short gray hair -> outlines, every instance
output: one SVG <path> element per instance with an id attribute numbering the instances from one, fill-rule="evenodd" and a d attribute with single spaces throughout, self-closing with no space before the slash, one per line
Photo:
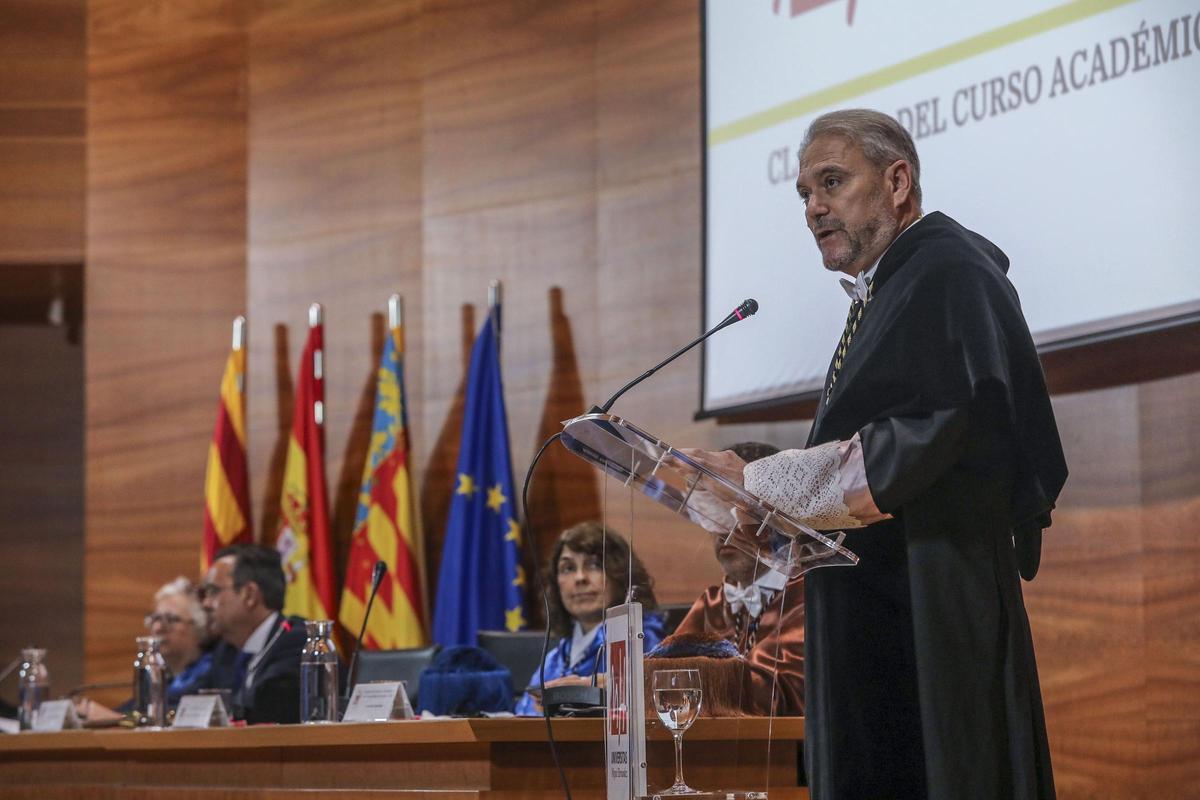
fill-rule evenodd
<path id="1" fill-rule="evenodd" d="M 799 151 L 801 160 L 807 149 L 816 138 L 824 136 L 840 137 L 858 146 L 868 161 L 882 170 L 898 160 L 907 161 L 911 168 L 913 193 L 918 209 L 921 207 L 920 168 L 919 158 L 911 136 L 901 124 L 889 115 L 869 109 L 845 109 L 824 114 L 813 121 L 807 130 Z"/>
<path id="2" fill-rule="evenodd" d="M 201 603 L 197 587 L 185 577 L 181 576 L 161 586 L 154 596 L 155 604 L 170 596 L 182 596 L 186 601 L 190 620 L 198 629 L 202 635 L 207 631 L 208 619 L 207 613 Z"/>

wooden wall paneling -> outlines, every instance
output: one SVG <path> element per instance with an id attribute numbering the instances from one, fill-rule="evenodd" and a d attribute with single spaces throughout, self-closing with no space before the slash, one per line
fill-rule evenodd
<path id="1" fill-rule="evenodd" d="M 6 613 L 0 629 L 0 658 L 5 663 L 30 643 L 49 648 L 48 664 L 56 692 L 82 682 L 83 422 L 83 353 L 80 341 L 82 284 L 84 180 L 83 108 L 85 89 L 84 0 L 13 0 L 0 5 L 0 287 L 0 367 L 6 377 L 0 395 L 0 547 L 6 561 L 0 576 L 0 606 Z M 50 325 L 51 302 L 57 300 L 67 327 Z M 15 681 L 5 684 L 5 698 L 16 696 Z"/>
<path id="2" fill-rule="evenodd" d="M 93 0 L 89 4 L 89 61 L 87 282 L 86 573 L 85 643 L 88 681 L 126 680 L 133 642 L 156 587 L 178 574 L 195 575 L 203 521 L 203 473 L 232 318 L 245 308 L 245 42 L 239 8 L 228 3 L 194 2 L 148 6 L 123 0 Z"/>
<path id="3" fill-rule="evenodd" d="M 1036 580 L 1023 586 L 1035 643 L 1057 785 L 1066 796 L 1084 798 L 1139 796 L 1145 752 L 1146 627 L 1142 573 L 1144 544 L 1138 467 L 1139 437 L 1136 388 L 1126 387 L 1055 398 L 1055 409 L 1071 475 L 1044 541 L 1042 566 Z"/>
<path id="4" fill-rule="evenodd" d="M 1195 401 L 1200 392 L 1200 375 L 1193 374 L 1145 384 L 1138 389 L 1141 436 L 1140 468 L 1143 484 L 1145 540 L 1146 651 L 1147 681 L 1148 796 L 1168 796 L 1179 787 L 1200 787 L 1200 567 L 1200 447 L 1200 406 Z"/>
<path id="5" fill-rule="evenodd" d="M 85 0 L 6 0 L 0 11 L 0 104 L 29 107 L 66 106 L 81 108 L 85 99 L 84 72 Z"/>
<path id="6" fill-rule="evenodd" d="M 85 50 L 84 0 L 11 0 L 0 6 L 0 263 L 81 263 L 83 258 Z"/>
<path id="7" fill-rule="evenodd" d="M 688 3 L 643 4 L 620 2 L 601 5 L 597 69 L 598 204 L 600 356 L 595 402 L 602 402 L 613 392 L 695 336 L 700 330 L 700 45 L 698 17 Z M 707 536 L 686 521 L 660 509 L 607 478 L 602 491 L 608 521 L 630 538 L 652 577 L 659 602 L 688 602 L 720 576 Z M 692 422 L 698 373 L 698 348 L 619 398 L 612 410 L 675 445 L 706 446 L 711 423 L 699 426 Z"/>
<path id="8" fill-rule="evenodd" d="M 700 332 L 701 215 L 700 128 L 700 30 L 693 3 L 672 2 L 652 5 L 622 2 L 604 6 L 596 77 L 599 90 L 597 118 L 599 189 L 600 282 L 597 291 L 602 313 L 599 401 Z M 628 393 L 615 406 L 651 431 L 669 438 L 676 431 L 694 438 L 699 431 L 690 419 L 696 404 L 700 353 L 698 348 Z"/>
<path id="9" fill-rule="evenodd" d="M 257 3 L 249 19 L 248 272 L 251 383 L 249 420 L 252 493 L 260 541 L 271 545 L 276 534 L 281 470 L 292 410 L 291 388 L 307 333 L 307 308 L 311 302 L 322 302 L 325 312 L 326 459 L 339 586 L 351 535 L 372 422 L 376 371 L 383 343 L 387 298 L 396 291 L 405 298 L 406 378 L 409 401 L 419 406 L 421 395 L 421 199 L 419 49 L 419 3 Z"/>
<path id="10" fill-rule="evenodd" d="M 83 383 L 83 352 L 81 344 L 68 342 L 65 329 L 46 325 L 15 325 L 10 322 L 0 327 L 0 366 L 6 378 L 0 392 L 0 539 L 5 564 L 0 575 L 0 603 L 5 619 L 0 628 L 0 659 L 6 664 L 23 647 L 31 645 L 48 648 L 47 664 L 55 692 L 63 692 L 83 682 L 82 580 L 83 526 Z M 4 685 L 4 698 L 16 698 L 15 680 Z"/>
<path id="11" fill-rule="evenodd" d="M 425 131 L 425 219 L 445 214 L 587 192 L 593 187 L 593 103 L 594 3 L 586 2 L 563 3 L 545 0 L 515 3 L 504 0 L 426 0 L 422 9 L 424 36 L 422 47 Z"/>
<path id="12" fill-rule="evenodd" d="M 74 136 L 16 136 L 0 135 L 0 205 L 0 262 L 17 263 L 80 263 L 83 259 L 84 144 L 81 130 Z"/>
<path id="13" fill-rule="evenodd" d="M 519 483 L 552 415 L 565 420 L 580 409 L 554 406 L 573 403 L 573 393 L 552 390 L 555 335 L 550 287 L 560 287 L 563 315 L 569 324 L 576 365 L 584 377 L 593 368 L 595 347 L 594 54 L 593 3 L 472 3 L 429 2 L 424 8 L 425 232 L 426 372 L 426 430 L 441 430 L 461 380 L 459 364 L 459 318 L 452 311 L 465 303 L 475 306 L 476 328 L 484 323 L 488 282 L 495 277 L 504 283 L 502 356 L 515 478 Z M 439 510 L 447 506 L 454 483 L 427 486 L 426 505 Z M 434 561 L 440 551 L 445 518 L 425 520 Z M 423 454 L 423 462 L 454 463 L 458 437 L 439 441 L 455 451 Z M 544 548 L 558 533 L 535 518 Z"/>

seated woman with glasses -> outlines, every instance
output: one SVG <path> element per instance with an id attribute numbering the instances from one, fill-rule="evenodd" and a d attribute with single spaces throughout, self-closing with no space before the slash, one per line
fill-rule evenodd
<path id="1" fill-rule="evenodd" d="M 179 577 L 159 588 L 154 597 L 155 605 L 153 612 L 145 616 L 144 623 L 150 634 L 161 639 L 160 651 L 168 669 L 168 683 L 166 692 L 169 708 L 173 710 L 184 695 L 197 692 L 199 684 L 212 668 L 211 639 L 208 629 L 208 618 L 200 600 L 198 589 L 184 577 Z M 82 697 L 75 702 L 79 716 L 92 720 L 116 718 L 133 706 L 131 700 L 114 711 Z"/>
<path id="2" fill-rule="evenodd" d="M 592 683 L 595 672 L 604 672 L 605 664 L 600 654 L 605 641 L 603 620 L 606 608 L 625 602 L 632 567 L 632 599 L 643 605 L 644 653 L 658 645 L 663 633 L 663 620 L 652 612 L 657 606 L 652 580 L 643 564 L 620 535 L 596 522 L 579 523 L 563 532 L 557 542 L 547 568 L 546 580 L 550 598 L 551 633 L 561 638 L 544 660 L 545 686 Z M 542 713 L 539 700 L 527 691 L 516 705 L 516 715 L 535 716 Z M 541 686 L 542 670 L 537 670 L 527 683 L 531 687 Z"/>

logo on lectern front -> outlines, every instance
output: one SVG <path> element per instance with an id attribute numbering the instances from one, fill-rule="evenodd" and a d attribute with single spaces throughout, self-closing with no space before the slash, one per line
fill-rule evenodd
<path id="1" fill-rule="evenodd" d="M 609 735 L 626 735 L 628 731 L 628 696 L 627 673 L 627 642 L 623 640 L 609 642 L 609 668 L 608 672 L 609 694 Z"/>

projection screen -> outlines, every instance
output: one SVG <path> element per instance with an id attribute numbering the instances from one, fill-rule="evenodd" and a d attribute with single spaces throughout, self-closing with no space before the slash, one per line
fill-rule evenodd
<path id="1" fill-rule="evenodd" d="M 1010 0 L 1004 3 L 965 3 L 949 0 L 890 3 L 849 0 L 706 0 L 704 29 L 705 171 L 703 297 L 705 326 L 715 324 L 747 296 L 760 300 L 760 314 L 711 338 L 704 347 L 700 416 L 711 416 L 814 395 L 820 389 L 849 304 L 835 274 L 824 270 L 795 191 L 798 145 L 810 120 L 836 108 L 869 107 L 897 116 L 913 135 L 920 155 L 925 211 L 940 210 L 996 242 L 1011 257 L 1010 275 L 1039 348 L 1056 348 L 1200 318 L 1200 199 L 1200 3 L 1195 0 Z"/>

